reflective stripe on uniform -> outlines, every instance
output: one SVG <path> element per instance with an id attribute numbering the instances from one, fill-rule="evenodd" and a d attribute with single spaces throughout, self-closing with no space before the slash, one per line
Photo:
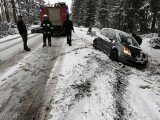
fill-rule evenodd
<path id="1" fill-rule="evenodd" d="M 50 24 L 47 24 L 47 27 L 50 27 Z"/>

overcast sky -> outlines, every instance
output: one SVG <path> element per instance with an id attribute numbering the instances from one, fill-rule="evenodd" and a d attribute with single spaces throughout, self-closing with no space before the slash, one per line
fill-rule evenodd
<path id="1" fill-rule="evenodd" d="M 68 5 L 69 9 L 69 12 L 72 12 L 70 11 L 72 0 L 44 0 L 46 3 L 47 5 L 48 3 L 53 4 L 59 2 L 64 2 Z"/>

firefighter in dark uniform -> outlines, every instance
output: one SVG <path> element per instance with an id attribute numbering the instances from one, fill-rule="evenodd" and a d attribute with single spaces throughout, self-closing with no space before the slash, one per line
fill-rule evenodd
<path id="1" fill-rule="evenodd" d="M 51 22 L 49 20 L 47 15 L 45 13 L 43 16 L 43 23 L 42 21 L 41 26 L 43 37 L 43 47 L 47 46 L 46 45 L 46 40 L 48 37 L 48 45 L 51 46 L 51 40 L 52 30 L 53 28 Z"/>
<path id="2" fill-rule="evenodd" d="M 66 19 L 63 24 L 63 30 L 64 32 L 67 36 L 67 45 L 68 43 L 70 47 L 72 44 L 71 43 L 72 33 L 72 29 L 74 33 L 74 31 L 73 24 L 71 20 L 69 18 L 69 14 L 68 16 L 67 14 Z"/>
<path id="3" fill-rule="evenodd" d="M 28 36 L 27 35 L 27 30 L 26 26 L 23 21 L 22 16 L 18 16 L 18 20 L 17 25 L 19 33 L 21 36 L 23 40 L 23 44 L 25 52 L 26 51 L 30 51 L 30 48 L 28 48 L 27 43 Z"/>

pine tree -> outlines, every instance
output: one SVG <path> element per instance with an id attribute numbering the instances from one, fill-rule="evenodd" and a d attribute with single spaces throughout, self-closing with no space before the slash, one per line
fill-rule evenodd
<path id="1" fill-rule="evenodd" d="M 108 23 L 109 19 L 108 20 L 109 16 L 109 12 L 107 8 L 107 4 L 106 0 L 101 0 L 100 3 L 99 17 L 99 22 L 100 20 L 101 27 L 108 27 Z"/>
<path id="2" fill-rule="evenodd" d="M 158 13 L 159 11 L 160 13 L 160 0 L 150 0 L 150 8 L 153 15 L 152 23 L 151 26 L 151 30 L 154 30 L 155 26 Z"/>
<path id="3" fill-rule="evenodd" d="M 73 0 L 72 3 L 72 9 L 71 7 L 72 11 L 72 18 L 74 23 L 78 25 L 81 25 L 81 20 L 83 17 L 83 12 L 82 5 L 84 4 L 82 4 L 84 0 L 79 0 L 81 1 L 77 0 Z"/>
<path id="4" fill-rule="evenodd" d="M 96 7 L 96 2 L 93 0 L 87 0 L 86 3 L 86 7 L 85 5 L 86 8 L 84 14 L 85 18 L 84 19 L 85 23 L 83 24 L 87 27 L 92 27 L 93 24 L 94 26 L 95 21 Z"/>

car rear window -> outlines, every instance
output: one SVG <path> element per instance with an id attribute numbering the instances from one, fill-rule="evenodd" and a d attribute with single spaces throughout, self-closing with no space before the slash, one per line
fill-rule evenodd
<path id="1" fill-rule="evenodd" d="M 133 46 L 139 47 L 139 45 L 135 39 L 133 37 L 124 35 L 122 34 L 120 34 L 121 41 L 119 41 L 123 44 L 125 44 Z"/>

